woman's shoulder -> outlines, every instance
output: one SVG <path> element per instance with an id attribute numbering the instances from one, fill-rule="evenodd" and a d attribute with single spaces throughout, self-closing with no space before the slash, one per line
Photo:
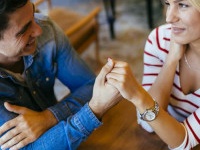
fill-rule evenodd
<path id="1" fill-rule="evenodd" d="M 159 58 L 163 61 L 165 60 L 167 54 L 168 54 L 170 47 L 171 30 L 171 25 L 169 24 L 166 24 L 159 26 L 153 30 L 150 34 L 148 38 L 148 42 L 150 42 L 150 44 L 146 44 L 146 47 L 149 47 L 150 50 L 150 47 L 153 47 L 152 51 L 154 51 Z M 152 46 L 149 46 L 150 45 Z"/>
<path id="2" fill-rule="evenodd" d="M 151 31 L 150 35 L 157 36 L 157 37 L 161 37 L 164 38 L 162 37 L 169 38 L 170 38 L 171 34 L 171 25 L 169 24 L 165 24 L 161 25 L 157 27 L 153 30 Z"/>
<path id="3" fill-rule="evenodd" d="M 163 24 L 157 27 L 158 28 L 161 30 L 168 32 L 171 30 L 171 24 Z"/>
<path id="4" fill-rule="evenodd" d="M 171 25 L 169 24 L 165 24 L 160 26 L 159 26 L 152 31 L 149 36 L 149 38 L 152 42 L 153 43 L 158 43 L 155 45 L 157 45 L 161 48 L 168 49 L 169 43 L 170 43 L 171 35 Z"/>

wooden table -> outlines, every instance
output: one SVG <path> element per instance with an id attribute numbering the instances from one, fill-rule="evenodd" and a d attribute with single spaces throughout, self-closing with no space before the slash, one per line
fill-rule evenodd
<path id="1" fill-rule="evenodd" d="M 142 129 L 137 123 L 135 107 L 129 102 L 125 100 L 122 100 L 118 105 L 114 107 L 104 116 L 103 121 L 103 125 L 95 131 L 93 133 L 85 142 L 83 142 L 79 148 L 79 150 L 168 150 L 168 147 L 159 139 L 157 135 L 153 134 L 150 134 Z"/>

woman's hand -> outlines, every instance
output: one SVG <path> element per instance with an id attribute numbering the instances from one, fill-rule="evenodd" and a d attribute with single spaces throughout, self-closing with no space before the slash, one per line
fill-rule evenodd
<path id="1" fill-rule="evenodd" d="M 170 50 L 167 58 L 167 62 L 175 62 L 173 61 L 177 62 L 182 58 L 184 54 L 187 47 L 187 45 L 184 45 L 176 43 L 173 39 L 174 38 L 171 38 L 170 45 Z"/>
<path id="2" fill-rule="evenodd" d="M 130 101 L 137 99 L 138 95 L 139 97 L 143 95 L 143 91 L 144 91 L 139 84 L 135 78 L 128 63 L 120 61 L 114 61 L 115 63 L 114 67 L 110 73 L 108 73 L 106 77 L 107 79 L 108 84 L 109 84 L 117 88 L 120 92 L 122 96 L 126 99 Z"/>

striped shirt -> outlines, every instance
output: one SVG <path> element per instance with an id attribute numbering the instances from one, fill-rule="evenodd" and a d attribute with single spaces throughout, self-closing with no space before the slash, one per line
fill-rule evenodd
<path id="1" fill-rule="evenodd" d="M 180 82 L 179 69 L 179 65 L 177 65 L 176 71 L 175 75 L 169 104 L 168 109 L 169 114 L 175 118 L 180 122 L 183 122 L 186 130 L 187 134 L 183 143 L 176 149 L 184 149 L 189 150 L 200 142 L 200 89 L 192 93 L 185 95 L 182 91 Z M 165 24 L 153 30 L 150 34 L 148 38 L 145 46 L 144 55 L 144 71 L 142 85 L 147 91 L 154 82 L 158 75 L 161 70 L 162 66 L 163 66 L 167 56 L 170 49 L 170 44 L 171 28 L 169 24 Z M 149 125 L 138 117 L 138 123 L 145 129 L 151 133 L 152 130 Z"/>

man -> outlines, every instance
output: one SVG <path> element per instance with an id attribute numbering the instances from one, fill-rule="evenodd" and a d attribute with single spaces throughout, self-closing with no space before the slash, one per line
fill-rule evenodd
<path id="1" fill-rule="evenodd" d="M 1 0 L 0 5 L 0 126 L 0 141 L 1 149 L 5 149 L 10 148 L 10 150 L 19 149 L 23 147 L 26 149 L 54 149 L 58 150 L 69 149 L 76 149 L 82 141 L 88 137 L 94 129 L 101 125 L 100 119 L 107 110 L 119 101 L 119 92 L 114 88 L 106 84 L 105 77 L 108 72 L 113 68 L 113 62 L 109 59 L 108 63 L 103 67 L 94 84 L 95 75 L 91 71 L 77 55 L 60 29 L 52 22 L 48 18 L 38 14 L 34 16 L 34 7 L 29 0 Z M 56 77 L 71 90 L 71 94 L 61 102 L 57 103 L 54 95 L 53 88 Z"/>

